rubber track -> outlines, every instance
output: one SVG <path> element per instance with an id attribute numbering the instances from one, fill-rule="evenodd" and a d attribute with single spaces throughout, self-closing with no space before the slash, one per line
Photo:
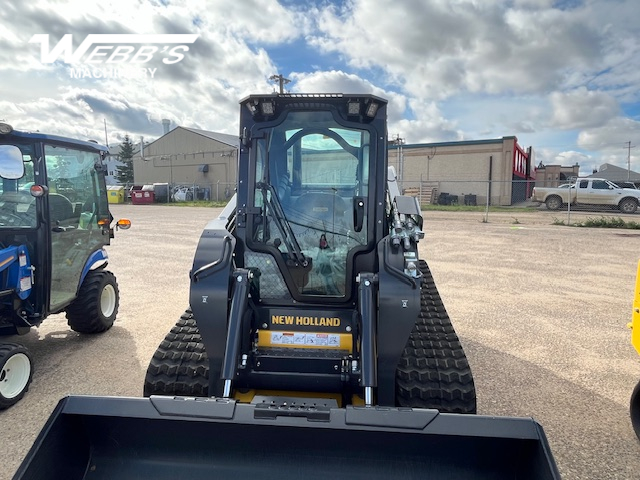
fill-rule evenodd
<path id="1" fill-rule="evenodd" d="M 446 413 L 476 413 L 476 396 L 472 374 L 462 346 L 447 313 L 436 287 L 427 263 L 421 260 L 420 269 L 422 273 L 421 294 L 421 311 L 403 352 L 396 374 L 396 402 L 398 406 L 429 408 L 434 408 Z"/>
<path id="2" fill-rule="evenodd" d="M 101 333 L 111 328 L 113 322 L 107 325 L 99 318 L 100 305 L 99 307 L 101 291 L 104 279 L 106 278 L 111 280 L 117 292 L 118 288 L 114 274 L 108 271 L 90 271 L 87 275 L 79 291 L 78 296 L 75 301 L 66 308 L 66 317 L 68 321 L 68 325 L 75 331 L 81 333 Z M 117 314 L 119 306 L 118 302 L 113 314 L 114 320 Z"/>
<path id="3" fill-rule="evenodd" d="M 208 385 L 209 365 L 203 342 L 191 310 L 187 310 L 163 340 L 151 359 L 146 375 L 144 385 L 143 396 L 158 395 L 174 395 L 203 397 L 208 396 Z"/>

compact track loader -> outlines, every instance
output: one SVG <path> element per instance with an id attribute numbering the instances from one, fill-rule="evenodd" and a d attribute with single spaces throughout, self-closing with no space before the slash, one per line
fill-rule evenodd
<path id="1" fill-rule="evenodd" d="M 198 245 L 191 273 L 190 306 L 161 344 L 149 364 L 144 386 L 144 399 L 69 397 L 60 403 L 16 478 L 39 478 L 36 473 L 62 455 L 74 460 L 59 478 L 303 478 L 468 478 L 551 479 L 559 476 L 542 429 L 533 419 L 476 416 L 476 395 L 470 367 L 438 293 L 427 264 L 418 257 L 418 242 L 423 238 L 421 210 L 415 198 L 400 195 L 394 172 L 387 165 L 386 101 L 373 95 L 316 94 L 253 95 L 241 101 L 238 192 L 218 218 L 207 225 Z"/>
<path id="2" fill-rule="evenodd" d="M 214 396 L 249 401 L 257 394 L 294 391 L 334 398 L 338 405 L 374 405 L 435 408 L 445 412 L 476 413 L 474 384 L 468 362 L 441 301 L 426 263 L 418 259 L 417 243 L 423 236 L 420 209 L 415 198 L 400 196 L 392 170 L 389 174 L 386 163 L 386 101 L 372 96 L 318 96 L 254 96 L 243 101 L 238 193 L 219 221 L 208 226 L 200 240 L 191 274 L 190 307 L 154 355 L 145 382 L 144 395 Z"/>

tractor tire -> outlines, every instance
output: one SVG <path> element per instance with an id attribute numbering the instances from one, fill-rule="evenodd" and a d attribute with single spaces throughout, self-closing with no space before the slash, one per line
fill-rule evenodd
<path id="1" fill-rule="evenodd" d="M 166 336 L 154 354 L 147 370 L 142 394 L 146 397 L 153 395 L 207 397 L 209 388 L 209 365 L 204 345 L 192 312 L 189 308 L 180 318 L 176 324 Z"/>
<path id="2" fill-rule="evenodd" d="M 421 303 L 421 311 L 404 349 L 396 371 L 396 405 L 404 407 L 432 408 L 444 413 L 476 413 L 476 394 L 471 370 L 462 346 L 455 332 L 435 285 L 433 278 L 426 262 L 420 260 L 420 269 L 422 274 Z"/>
<path id="3" fill-rule="evenodd" d="M 32 366 L 32 361 L 29 352 L 24 346 L 11 343 L 4 343 L 0 345 L 0 409 L 5 409 L 12 406 L 22 399 L 27 391 L 32 380 L 33 371 Z"/>
<path id="4" fill-rule="evenodd" d="M 111 328 L 116 318 L 119 306 L 119 291 L 115 277 L 110 271 L 96 270 L 88 273 L 80 288 L 77 299 L 66 308 L 66 318 L 71 329 L 77 332 L 91 334 L 103 332 Z"/>

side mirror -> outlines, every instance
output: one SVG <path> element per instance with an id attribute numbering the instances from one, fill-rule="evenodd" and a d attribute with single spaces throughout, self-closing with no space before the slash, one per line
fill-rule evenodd
<path id="1" fill-rule="evenodd" d="M 11 180 L 16 180 L 22 178 L 24 175 L 24 166 L 22 153 L 19 148 L 13 145 L 0 145 L 0 177 Z"/>

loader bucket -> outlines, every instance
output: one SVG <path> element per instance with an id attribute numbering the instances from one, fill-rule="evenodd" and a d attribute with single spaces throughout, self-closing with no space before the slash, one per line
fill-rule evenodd
<path id="1" fill-rule="evenodd" d="M 60 401 L 13 479 L 180 479 L 324 479 L 329 478 L 368 479 L 557 479 L 559 475 L 542 428 L 532 419 L 449 414 L 428 410 L 370 407 L 325 408 L 321 405 L 268 406 L 236 403 L 232 400 L 174 397 L 128 398 L 71 396 Z"/>

